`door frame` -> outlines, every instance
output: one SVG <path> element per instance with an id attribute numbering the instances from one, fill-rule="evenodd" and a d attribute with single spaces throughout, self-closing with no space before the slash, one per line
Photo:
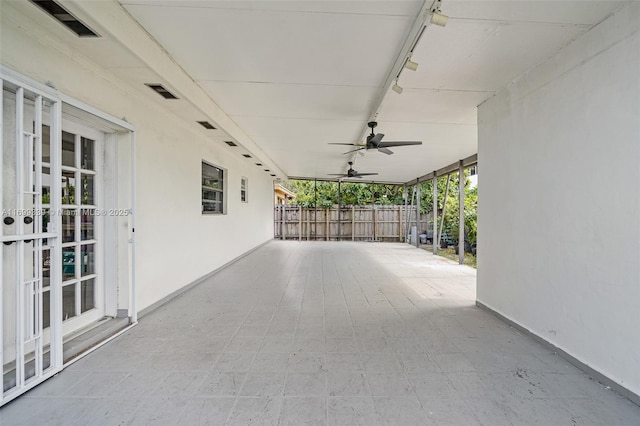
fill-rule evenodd
<path id="1" fill-rule="evenodd" d="M 53 189 L 59 187 L 59 178 L 61 174 L 61 153 L 52 147 L 60 147 L 63 121 L 63 106 L 74 113 L 64 113 L 87 123 L 88 128 L 93 124 L 96 128 L 128 140 L 131 151 L 130 176 L 130 206 L 129 259 L 130 275 L 128 285 L 129 294 L 127 311 L 132 327 L 137 323 L 135 255 L 136 173 L 136 136 L 135 127 L 129 123 L 108 114 L 81 101 L 64 94 L 53 88 L 29 78 L 0 64 L 0 153 L 4 145 L 3 136 L 4 117 L 3 104 L 5 82 L 15 88 L 22 89 L 50 103 L 50 124 L 51 164 L 50 169 L 52 184 L 50 208 L 61 210 L 61 191 Z M 26 381 L 6 392 L 0 386 L 0 407 L 62 370 L 67 364 L 63 364 L 62 287 L 62 248 L 61 244 L 62 216 L 57 214 L 51 216 L 52 233 L 41 233 L 33 237 L 50 238 L 56 241 L 50 249 L 51 269 L 50 286 L 51 308 L 50 339 L 50 366 L 46 371 L 34 378 Z M 0 280 L 0 365 L 2 364 L 4 343 L 3 336 L 3 286 Z M 73 362 L 110 340 L 109 338 L 70 362 Z M 0 278 L 3 274 L 2 249 L 0 246 Z M 0 160 L 0 188 L 3 184 L 2 171 L 3 165 Z M 4 240 L 3 230 L 0 226 L 0 240 Z M 0 211 L 3 202 L 0 198 Z M 105 134 L 105 140 L 110 135 Z"/>

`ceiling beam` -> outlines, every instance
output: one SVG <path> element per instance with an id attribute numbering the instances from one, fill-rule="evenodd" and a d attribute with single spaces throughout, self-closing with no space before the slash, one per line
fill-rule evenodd
<path id="1" fill-rule="evenodd" d="M 458 171 L 460 166 L 460 162 L 456 162 L 447 166 L 435 171 L 417 178 L 417 180 L 411 180 L 406 182 L 405 185 L 413 185 L 433 179 L 434 177 L 438 177 L 445 176 L 454 172 Z M 462 166 L 466 168 L 475 164 L 477 164 L 477 154 L 474 154 L 462 160 Z"/>

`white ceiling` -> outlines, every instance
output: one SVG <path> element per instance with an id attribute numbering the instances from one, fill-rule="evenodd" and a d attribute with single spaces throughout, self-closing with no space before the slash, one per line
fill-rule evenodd
<path id="1" fill-rule="evenodd" d="M 307 0 L 264 1 L 214 1 L 116 0 L 185 72 L 262 151 L 251 153 L 269 157 L 286 175 L 312 178 L 345 171 L 349 160 L 355 158 L 357 171 L 378 173 L 379 181 L 403 183 L 477 153 L 476 107 L 529 69 L 549 57 L 621 6 L 621 1 L 470 1 L 442 0 L 442 12 L 451 18 L 446 28 L 428 25 L 412 56 L 419 65 L 418 71 L 403 70 L 398 82 L 405 90 L 400 96 L 385 85 L 422 8 L 424 1 L 380 0 L 325 1 Z M 422 140 L 421 146 L 395 148 L 391 157 L 371 150 L 362 155 L 342 155 L 349 147 L 332 145 L 328 142 L 362 142 L 368 119 L 377 113 L 378 131 L 386 135 L 384 140 Z M 135 61 L 128 52 L 112 52 L 94 60 L 136 86 L 148 78 L 163 78 L 163 69 Z M 192 117 L 202 110 L 182 100 L 171 107 L 179 115 Z M 102 17 L 95 12 L 91 19 L 100 25 Z M 127 40 L 119 39 L 119 46 L 128 47 Z"/>

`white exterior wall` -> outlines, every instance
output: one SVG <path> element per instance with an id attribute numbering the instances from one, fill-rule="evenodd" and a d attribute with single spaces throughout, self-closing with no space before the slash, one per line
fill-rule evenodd
<path id="1" fill-rule="evenodd" d="M 634 2 L 523 76 L 502 92 L 479 107 L 479 163 L 482 169 L 479 187 L 478 301 L 533 332 L 636 394 L 640 392 L 640 161 L 640 3 Z"/>
<path id="2" fill-rule="evenodd" d="M 53 82 L 58 90 L 116 117 L 124 117 L 136 127 L 137 147 L 137 182 L 136 253 L 137 307 L 139 311 L 273 237 L 273 180 L 261 168 L 220 142 L 207 139 L 196 122 L 186 122 L 161 105 L 165 100 L 152 93 L 158 99 L 150 103 L 146 87 L 134 88 L 52 39 L 34 36 L 18 23 L 3 18 L 0 59 L 3 65 L 39 82 Z M 203 159 L 227 170 L 227 215 L 201 215 L 201 163 Z M 243 175 L 248 178 L 248 203 L 240 202 L 240 180 Z"/>

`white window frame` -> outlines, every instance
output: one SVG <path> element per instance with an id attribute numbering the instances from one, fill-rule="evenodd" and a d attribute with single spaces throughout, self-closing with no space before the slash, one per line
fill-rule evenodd
<path id="1" fill-rule="evenodd" d="M 227 189 L 228 173 L 226 169 L 203 159 L 201 161 L 201 170 L 206 165 L 207 166 L 220 170 L 222 177 L 222 188 L 211 188 L 204 185 L 203 179 L 204 177 L 201 171 L 201 213 L 203 215 L 209 216 L 212 215 L 227 215 Z M 220 193 L 222 198 L 221 203 L 221 211 L 205 211 L 204 208 L 205 201 L 203 192 L 206 191 L 214 191 Z"/>
<path id="2" fill-rule="evenodd" d="M 248 203 L 248 178 L 244 177 L 241 177 L 240 190 L 240 196 L 241 202 L 246 203 Z M 244 195 L 244 200 L 243 198 Z"/>

